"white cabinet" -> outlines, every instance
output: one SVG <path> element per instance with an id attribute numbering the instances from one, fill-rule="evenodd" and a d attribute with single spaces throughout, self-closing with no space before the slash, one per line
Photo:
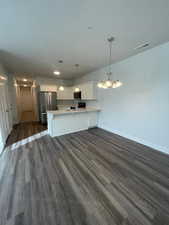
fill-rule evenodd
<path id="1" fill-rule="evenodd" d="M 40 85 L 40 91 L 53 92 L 57 92 L 57 86 L 55 85 Z"/>
<path id="2" fill-rule="evenodd" d="M 96 109 L 92 111 L 88 110 L 81 112 L 68 112 L 64 113 L 54 112 L 48 112 L 48 134 L 53 137 L 63 135 L 65 134 L 77 132 L 82 130 L 86 130 L 90 128 L 98 126 L 97 125 L 98 118 L 99 112 L 101 110 Z"/>
<path id="3" fill-rule="evenodd" d="M 90 112 L 90 116 L 88 118 L 88 128 L 92 128 L 97 126 L 98 122 L 98 114 L 95 112 Z"/>
<path id="4" fill-rule="evenodd" d="M 77 88 L 81 91 L 81 99 L 84 100 L 95 100 L 96 98 L 96 86 L 95 82 L 91 81 L 90 82 L 82 83 L 78 85 L 71 87 L 65 87 L 64 85 L 64 90 L 62 91 L 60 91 L 58 87 L 55 85 L 41 85 L 40 87 L 40 91 L 48 91 L 57 92 L 57 99 L 62 100 L 73 100 L 74 98 L 74 93 Z"/>
<path id="5" fill-rule="evenodd" d="M 57 93 L 57 99 L 60 100 L 73 100 L 74 99 L 73 94 L 73 87 L 64 87 L 64 90 L 62 91 L 58 90 Z"/>
<path id="6" fill-rule="evenodd" d="M 91 82 L 82 83 L 82 84 L 75 86 L 78 87 L 80 89 L 82 96 L 82 100 L 95 100 L 96 98 L 96 87 L 95 83 L 91 81 Z"/>

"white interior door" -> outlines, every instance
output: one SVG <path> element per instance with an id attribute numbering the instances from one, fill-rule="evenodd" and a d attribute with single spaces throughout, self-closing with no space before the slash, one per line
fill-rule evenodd
<path id="1" fill-rule="evenodd" d="M 8 136 L 9 135 L 13 127 L 13 121 L 12 110 L 12 106 L 10 98 L 8 89 L 7 85 L 3 87 L 6 89 L 4 90 L 5 94 L 6 111 L 7 115 L 8 132 Z"/>
<path id="2" fill-rule="evenodd" d="M 10 109 L 9 107 L 10 105 L 7 90 L 6 86 L 4 85 L 0 85 L 0 150 L 1 152 L 2 148 L 5 144 L 7 138 L 11 131 L 12 127 L 12 123 L 10 113 Z"/>

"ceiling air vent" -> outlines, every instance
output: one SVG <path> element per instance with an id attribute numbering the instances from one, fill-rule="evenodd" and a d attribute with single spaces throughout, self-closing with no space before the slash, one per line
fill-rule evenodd
<path id="1" fill-rule="evenodd" d="M 148 47 L 150 44 L 151 43 L 146 43 L 142 44 L 136 47 L 135 50 L 137 50 Z"/>

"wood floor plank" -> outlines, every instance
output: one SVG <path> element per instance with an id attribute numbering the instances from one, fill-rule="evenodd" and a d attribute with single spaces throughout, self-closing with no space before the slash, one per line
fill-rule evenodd
<path id="1" fill-rule="evenodd" d="M 53 138 L 47 135 L 37 138 L 12 150 L 11 144 L 33 134 L 40 132 L 44 129 L 38 125 L 30 124 L 26 126 L 22 124 L 20 128 L 15 128 L 11 137 L 9 138 L 7 147 L 0 158 L 0 225 L 35 225 L 39 224 L 44 225 L 145 225 L 169 225 L 169 156 L 145 146 L 98 128 L 88 130 Z M 30 129 L 25 130 L 26 127 Z"/>
<path id="2" fill-rule="evenodd" d="M 43 131 L 47 129 L 47 127 L 46 126 L 41 124 L 38 122 L 26 122 L 22 123 L 15 125 L 6 143 L 6 147 L 11 145 L 23 139 L 27 138 Z"/>

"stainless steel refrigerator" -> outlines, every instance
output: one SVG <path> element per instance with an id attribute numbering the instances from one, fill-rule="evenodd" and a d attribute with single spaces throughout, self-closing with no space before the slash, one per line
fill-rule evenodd
<path id="1" fill-rule="evenodd" d="M 55 92 L 39 92 L 39 114 L 40 122 L 43 124 L 47 124 L 47 111 L 50 110 L 56 110 L 58 109 L 57 104 L 57 93 Z"/>

